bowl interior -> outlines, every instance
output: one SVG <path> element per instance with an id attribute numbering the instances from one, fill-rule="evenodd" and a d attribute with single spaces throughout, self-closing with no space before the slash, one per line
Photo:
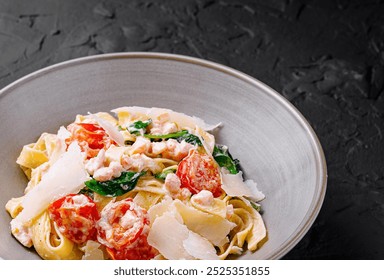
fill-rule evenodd
<path id="1" fill-rule="evenodd" d="M 304 118 L 283 98 L 265 85 L 237 71 L 209 62 L 181 56 L 144 53 L 129 53 L 97 56 L 74 60 L 38 71 L 4 88 L 0 93 L 0 121 L 1 126 L 0 143 L 6 148 L 0 149 L 0 187 L 1 191 L 0 204 L 3 208 L 0 215 L 0 257 L 7 259 L 39 259 L 36 253 L 23 247 L 10 234 L 10 218 L 4 209 L 5 203 L 12 197 L 21 196 L 26 185 L 26 179 L 15 162 L 23 145 L 36 141 L 42 132 L 56 133 L 59 126 L 72 122 L 77 114 L 85 114 L 89 112 L 109 111 L 120 106 L 162 107 L 200 117 L 209 123 L 223 122 L 223 126 L 216 135 L 218 143 L 226 144 L 234 157 L 239 159 L 246 178 L 254 179 L 267 198 L 262 202 L 263 216 L 268 232 L 268 241 L 255 253 L 246 252 L 240 259 L 273 259 L 282 257 L 299 241 L 312 224 L 321 206 L 325 190 L 325 163 L 319 142 Z"/>

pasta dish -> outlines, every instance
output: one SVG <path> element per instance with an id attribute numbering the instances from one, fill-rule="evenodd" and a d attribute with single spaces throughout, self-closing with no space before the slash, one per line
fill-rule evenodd
<path id="1" fill-rule="evenodd" d="M 112 110 L 114 116 L 104 112 L 77 116 L 73 123 L 59 128 L 56 134 L 43 133 L 36 142 L 24 146 L 17 161 L 29 180 L 23 196 L 10 199 L 5 206 L 12 218 L 11 233 L 23 246 L 34 248 L 43 259 L 105 259 L 128 260 L 168 259 L 225 259 L 229 256 L 242 254 L 246 250 L 255 251 L 267 239 L 267 232 L 261 215 L 259 202 L 265 198 L 252 180 L 244 180 L 239 161 L 233 158 L 225 145 L 216 143 L 212 131 L 219 127 L 207 124 L 201 119 L 166 109 L 135 107 L 123 107 Z"/>

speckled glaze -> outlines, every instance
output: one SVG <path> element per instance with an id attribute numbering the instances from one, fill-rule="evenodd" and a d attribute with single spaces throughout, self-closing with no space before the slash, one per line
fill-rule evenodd
<path id="1" fill-rule="evenodd" d="M 208 61 L 184 56 L 155 53 L 116 53 L 76 59 L 52 66 L 31 74 L 13 83 L 0 91 L 0 114 L 1 126 L 0 143 L 7 143 L 7 149 L 0 149 L 0 186 L 1 192 L 0 205 L 5 205 L 8 199 L 22 195 L 27 181 L 15 162 L 23 145 L 34 142 L 42 132 L 56 133 L 59 126 L 71 123 L 77 114 L 110 110 L 122 106 L 163 107 L 201 117 L 209 123 L 223 122 L 223 126 L 217 134 L 216 142 L 228 145 L 232 155 L 239 159 L 246 178 L 254 179 L 267 198 L 262 202 L 263 215 L 268 231 L 268 239 L 258 251 L 244 253 L 239 259 L 279 259 L 295 246 L 312 225 L 322 205 L 326 188 L 326 164 L 320 143 L 306 120 L 286 99 L 261 82 L 233 69 Z M 27 250 L 10 235 L 10 218 L 5 211 L 0 211 L 0 257 L 7 259 L 38 259 L 38 255 L 32 250 Z"/>

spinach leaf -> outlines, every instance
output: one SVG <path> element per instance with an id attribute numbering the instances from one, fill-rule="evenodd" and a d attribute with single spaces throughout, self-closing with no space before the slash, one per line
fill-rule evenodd
<path id="1" fill-rule="evenodd" d="M 153 120 L 149 119 L 145 121 L 137 121 L 129 125 L 128 130 L 131 134 L 140 135 L 144 134 L 146 129 L 152 122 L 152 121 Z"/>
<path id="2" fill-rule="evenodd" d="M 114 197 L 122 195 L 132 190 L 136 185 L 139 178 L 145 174 L 145 172 L 139 172 L 125 171 L 127 172 L 122 172 L 121 176 L 117 178 L 111 180 L 100 182 L 94 179 L 85 182 L 85 185 L 91 190 L 101 195 L 106 196 L 110 196 Z"/>
<path id="3" fill-rule="evenodd" d="M 224 167 L 228 169 L 228 171 L 232 174 L 237 174 L 240 170 L 239 166 L 239 162 L 237 159 L 233 159 L 231 155 L 229 154 L 228 149 L 226 146 L 222 145 L 215 145 L 213 152 L 213 156 L 216 161 L 219 165 L 220 167 Z"/>
<path id="4" fill-rule="evenodd" d="M 168 174 L 173 173 L 177 172 L 176 171 L 176 169 L 167 169 L 163 171 L 163 172 L 155 174 L 155 178 L 162 180 L 165 180 Z"/>
<path id="5" fill-rule="evenodd" d="M 197 145 L 201 146 L 202 144 L 198 136 L 195 135 L 190 133 L 186 130 L 182 130 L 172 133 L 168 134 L 156 135 L 148 134 L 144 134 L 144 137 L 155 140 L 158 139 L 175 139 L 179 142 L 183 141 L 184 140 L 189 143 L 193 145 Z"/>
<path id="6" fill-rule="evenodd" d="M 92 198 L 93 200 L 94 196 L 94 192 L 87 187 L 85 187 L 79 191 L 78 194 L 83 194 L 88 196 Z"/>
<path id="7" fill-rule="evenodd" d="M 261 206 L 251 201 L 250 202 L 251 206 L 258 212 L 260 213 L 262 210 L 261 211 Z"/>
<path id="8" fill-rule="evenodd" d="M 195 145 L 202 146 L 202 144 L 198 136 L 197 136 L 193 134 L 187 133 L 177 138 L 177 139 L 178 142 L 182 142 L 183 140 L 190 144 Z"/>
<path id="9" fill-rule="evenodd" d="M 149 134 L 144 134 L 144 137 L 151 139 L 167 139 L 174 138 L 172 139 L 178 138 L 186 134 L 188 134 L 188 131 L 186 130 L 182 130 L 180 131 L 168 134 L 161 134 L 157 135 Z"/>

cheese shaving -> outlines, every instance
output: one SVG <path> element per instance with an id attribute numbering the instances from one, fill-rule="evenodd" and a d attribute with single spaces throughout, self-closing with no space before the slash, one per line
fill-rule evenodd
<path id="1" fill-rule="evenodd" d="M 84 167 L 82 154 L 79 145 L 74 141 L 69 147 L 67 152 L 63 153 L 60 157 L 49 169 L 43 176 L 40 182 L 30 191 L 26 194 L 22 202 L 23 209 L 16 218 L 17 223 L 22 224 L 28 223 L 32 219 L 40 214 L 47 208 L 50 203 L 56 199 L 71 193 L 77 193 L 80 189 L 84 187 L 84 182 L 90 178 Z"/>
<path id="2" fill-rule="evenodd" d="M 117 128 L 114 126 L 108 121 L 94 114 L 90 114 L 90 117 L 94 119 L 105 131 L 111 139 L 115 141 L 119 146 L 124 146 L 124 139 L 123 135 L 119 132 Z"/>
<path id="3" fill-rule="evenodd" d="M 238 196 L 244 196 L 249 198 L 257 202 L 262 200 L 266 197 L 262 192 L 258 190 L 257 185 L 253 180 L 249 180 L 243 181 L 242 173 L 241 171 L 236 174 L 230 174 L 225 168 L 221 168 L 222 182 L 222 187 L 228 196 L 234 197 Z"/>

